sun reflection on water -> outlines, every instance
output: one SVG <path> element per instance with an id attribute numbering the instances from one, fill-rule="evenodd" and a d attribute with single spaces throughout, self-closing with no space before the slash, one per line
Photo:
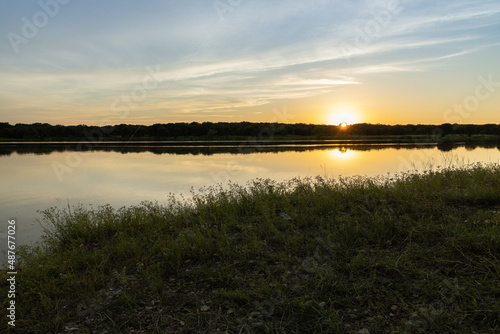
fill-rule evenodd
<path id="1" fill-rule="evenodd" d="M 329 150 L 328 153 L 330 157 L 336 160 L 349 160 L 357 156 L 359 152 L 357 152 L 345 147 L 341 147 L 331 150 Z"/>

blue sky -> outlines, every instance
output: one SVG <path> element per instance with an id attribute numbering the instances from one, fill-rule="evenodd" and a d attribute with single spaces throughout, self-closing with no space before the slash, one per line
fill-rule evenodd
<path id="1" fill-rule="evenodd" d="M 0 14 L 0 121 L 15 123 L 47 122 L 54 124 L 151 124 L 160 122 L 199 121 L 278 121 L 316 123 L 357 122 L 386 123 L 500 123 L 500 1 L 449 1 L 361 0 L 347 1 L 325 0 L 186 0 L 182 1 L 54 0 L 26 1 L 6 1 Z"/>

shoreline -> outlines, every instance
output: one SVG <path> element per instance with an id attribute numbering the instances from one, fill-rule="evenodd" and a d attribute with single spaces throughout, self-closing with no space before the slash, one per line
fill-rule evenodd
<path id="1" fill-rule="evenodd" d="M 210 188 L 194 196 L 190 204 L 174 202 L 164 206 L 149 202 L 117 210 L 104 206 L 94 209 L 75 207 L 60 211 L 53 209 L 44 211 L 44 225 L 50 229 L 43 245 L 22 250 L 17 279 L 18 285 L 16 328 L 29 332 L 64 332 L 65 328 L 75 328 L 83 332 L 107 331 L 215 332 L 217 328 L 231 332 L 251 331 L 264 332 L 333 332 L 356 333 L 365 329 L 369 332 L 469 332 L 496 333 L 500 328 L 500 307 L 498 303 L 500 264 L 495 254 L 500 253 L 500 165 L 477 165 L 444 169 L 417 174 L 403 173 L 397 178 L 357 178 L 292 180 L 280 183 L 269 180 L 257 180 L 246 187 L 234 185 L 228 189 Z M 6 289 L 5 272 L 1 271 L 0 285 Z"/>
<path id="2" fill-rule="evenodd" d="M 90 141 L 86 138 L 76 138 L 73 140 L 50 140 L 38 141 L 28 140 L 24 141 L 16 140 L 0 139 L 0 145 L 73 145 L 83 143 L 91 145 L 108 146 L 120 144 L 124 144 L 136 146 L 192 146 L 196 147 L 203 146 L 268 146 L 291 145 L 312 145 L 371 144 L 375 145 L 380 144 L 403 144 L 426 145 L 464 144 L 471 143 L 500 143 L 500 135 L 475 135 L 471 136 L 459 135 L 449 135 L 451 136 L 437 138 L 429 136 L 354 136 L 339 138 L 317 138 L 313 137 L 303 138 L 290 138 L 276 136 L 271 138 L 244 137 L 229 139 L 222 139 L 190 137 L 175 139 L 171 138 L 167 140 L 151 138 L 122 139 Z"/>

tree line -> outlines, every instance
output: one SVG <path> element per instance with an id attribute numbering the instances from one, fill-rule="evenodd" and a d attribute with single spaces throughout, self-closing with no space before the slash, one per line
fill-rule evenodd
<path id="1" fill-rule="evenodd" d="M 152 139 L 159 140 L 196 138 L 207 139 L 226 139 L 247 137 L 269 140 L 278 137 L 304 137 L 329 138 L 355 136 L 405 136 L 424 135 L 440 137 L 453 134 L 462 135 L 500 135 L 500 124 L 489 124 L 479 125 L 469 124 L 461 125 L 448 123 L 439 125 L 391 125 L 362 123 L 350 125 L 346 127 L 335 125 L 267 123 L 243 122 L 223 122 L 160 123 L 148 126 L 144 125 L 121 124 L 104 126 L 72 125 L 68 126 L 43 123 L 24 124 L 20 123 L 13 125 L 3 121 L 0 125 L 0 138 L 4 140 L 33 140 L 38 141 L 84 139 L 94 141 L 107 140 Z"/>

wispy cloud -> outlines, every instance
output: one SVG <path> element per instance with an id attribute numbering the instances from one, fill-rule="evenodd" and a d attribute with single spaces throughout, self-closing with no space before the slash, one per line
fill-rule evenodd
<path id="1" fill-rule="evenodd" d="M 401 73 L 436 72 L 451 61 L 463 61 L 464 67 L 474 64 L 479 72 L 486 64 L 472 59 L 497 50 L 499 45 L 500 5 L 497 1 L 467 1 L 442 2 L 400 0 L 398 12 L 379 18 L 395 1 L 290 0 L 285 2 L 243 1 L 227 14 L 226 20 L 221 21 L 211 2 L 196 0 L 188 4 L 155 0 L 144 3 L 112 0 L 105 3 L 95 1 L 70 3 L 16 55 L 6 37 L 0 43 L 0 98 L 2 102 L 0 109 L 7 121 L 16 122 L 20 115 L 37 121 L 64 118 L 56 116 L 63 110 L 74 110 L 82 114 L 73 119 L 95 120 L 111 114 L 110 105 L 114 100 L 131 91 L 147 75 L 146 66 L 159 67 L 162 83 L 148 93 L 148 98 L 135 107 L 130 117 L 141 114 L 142 119 L 158 119 L 161 112 L 166 120 L 177 115 L 209 115 L 227 118 L 240 116 L 239 110 L 279 101 L 289 101 L 313 97 L 336 91 L 340 87 L 363 86 L 369 76 L 380 74 L 393 74 L 396 81 Z M 19 17 L 5 15 L 5 24 L 0 27 L 0 35 L 5 36 L 11 31 L 21 34 L 22 16 L 31 17 L 37 6 L 23 8 L 21 4 L 11 3 L 5 9 Z M 363 43 L 355 42 L 363 33 Z"/>

